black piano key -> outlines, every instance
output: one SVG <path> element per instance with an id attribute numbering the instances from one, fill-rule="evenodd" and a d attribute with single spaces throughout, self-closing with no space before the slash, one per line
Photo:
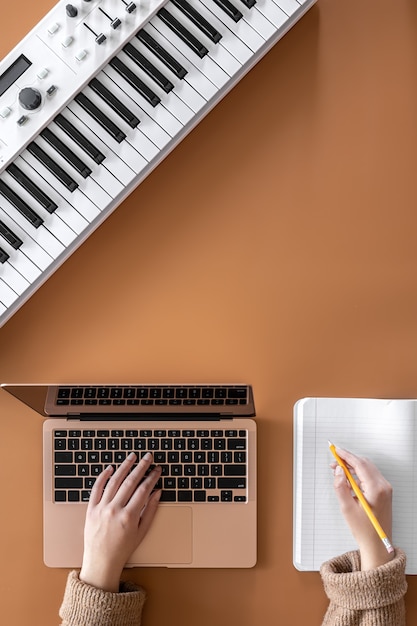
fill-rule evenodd
<path id="1" fill-rule="evenodd" d="M 166 78 L 146 57 L 135 48 L 132 44 L 129 43 L 124 46 L 123 51 L 164 90 L 168 94 L 174 87 L 173 83 Z"/>
<path id="2" fill-rule="evenodd" d="M 24 242 L 12 232 L 0 219 L 0 234 L 13 248 L 17 250 Z"/>
<path id="3" fill-rule="evenodd" d="M 109 62 L 110 66 L 114 69 L 139 93 L 155 108 L 162 100 L 138 77 L 119 59 L 116 57 Z"/>
<path id="4" fill-rule="evenodd" d="M 45 128 L 40 134 L 47 143 L 51 146 L 84 178 L 86 178 L 91 175 L 92 171 L 73 151 L 69 149 L 67 145 L 58 138 L 49 128 Z"/>
<path id="5" fill-rule="evenodd" d="M 43 223 L 43 219 L 33 211 L 29 205 L 16 194 L 4 181 L 0 180 L 0 194 L 4 197 L 27 219 L 35 228 L 39 228 Z"/>
<path id="6" fill-rule="evenodd" d="M 61 129 L 80 147 L 93 159 L 95 163 L 100 164 L 104 161 L 105 155 L 99 150 L 70 122 L 60 114 L 58 114 L 54 121 L 57 125 Z"/>
<path id="7" fill-rule="evenodd" d="M 237 22 L 242 19 L 243 15 L 229 0 L 212 0 L 217 4 L 233 21 Z"/>
<path id="8" fill-rule="evenodd" d="M 52 200 L 19 168 L 13 163 L 6 168 L 7 172 L 30 194 L 34 199 L 38 201 L 41 206 L 50 213 L 53 213 L 59 206 Z"/>
<path id="9" fill-rule="evenodd" d="M 157 12 L 158 17 L 184 42 L 187 46 L 201 58 L 208 54 L 208 49 L 171 14 L 164 7 Z"/>
<path id="10" fill-rule="evenodd" d="M 78 188 L 78 183 L 74 180 L 42 149 L 36 143 L 32 142 L 27 146 L 27 150 L 49 170 L 70 192 L 74 192 Z"/>
<path id="11" fill-rule="evenodd" d="M 137 33 L 136 37 L 164 64 L 177 78 L 182 79 L 186 76 L 187 70 L 169 53 L 150 35 L 145 30 L 141 30 Z"/>
<path id="12" fill-rule="evenodd" d="M 106 102 L 124 121 L 128 123 L 131 128 L 135 128 L 139 125 L 140 121 L 131 111 L 98 80 L 95 77 L 89 84 L 90 88 Z"/>
<path id="13" fill-rule="evenodd" d="M 251 8 L 256 5 L 256 0 L 241 0 L 241 1 L 246 7 Z"/>
<path id="14" fill-rule="evenodd" d="M 186 0 L 171 0 L 172 3 L 205 35 L 214 43 L 217 44 L 222 37 L 221 33 L 216 29 Z"/>
<path id="15" fill-rule="evenodd" d="M 0 246 L 0 263 L 2 264 L 6 262 L 9 258 L 9 256 Z"/>
<path id="16" fill-rule="evenodd" d="M 83 94 L 81 93 L 75 96 L 75 100 L 86 112 L 90 114 L 97 123 L 103 128 L 119 143 L 126 139 L 126 134 L 115 124 L 90 100 Z"/>

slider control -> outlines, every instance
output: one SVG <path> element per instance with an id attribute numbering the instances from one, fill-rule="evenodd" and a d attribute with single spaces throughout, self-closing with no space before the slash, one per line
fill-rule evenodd
<path id="1" fill-rule="evenodd" d="M 137 8 L 135 3 L 133 2 L 129 2 L 129 3 L 124 0 L 122 0 L 123 4 L 125 4 L 125 9 L 129 14 L 133 13 L 136 9 Z"/>
<path id="2" fill-rule="evenodd" d="M 106 40 L 106 36 L 102 33 L 101 32 L 98 36 L 97 34 L 89 25 L 84 22 L 84 26 L 94 35 L 95 35 L 95 40 L 98 45 L 101 45 Z"/>
<path id="3" fill-rule="evenodd" d="M 111 26 L 114 30 L 115 29 L 119 28 L 121 24 L 121 20 L 118 18 L 117 17 L 113 19 L 100 7 L 98 7 L 101 12 L 111 21 Z"/>

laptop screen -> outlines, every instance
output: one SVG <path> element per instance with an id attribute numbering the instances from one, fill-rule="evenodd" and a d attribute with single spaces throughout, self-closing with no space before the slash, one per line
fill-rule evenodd
<path id="1" fill-rule="evenodd" d="M 2 384 L 2 388 L 44 417 L 61 416 L 90 416 L 119 415 L 142 416 L 181 415 L 190 417 L 194 415 L 202 416 L 249 417 L 255 415 L 252 387 L 244 384 L 222 384 L 181 385 L 175 384 L 117 385 L 99 385 L 95 384 L 83 385 L 68 384 L 56 385 L 22 385 Z"/>

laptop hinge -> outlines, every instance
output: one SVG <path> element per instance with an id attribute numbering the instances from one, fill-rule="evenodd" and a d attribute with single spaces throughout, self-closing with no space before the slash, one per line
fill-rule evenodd
<path id="1" fill-rule="evenodd" d="M 159 421 L 162 419 L 169 421 L 216 421 L 228 419 L 232 420 L 235 416 L 231 414 L 222 414 L 218 413 L 214 414 L 191 413 L 185 414 L 174 414 L 156 413 L 148 414 L 144 413 L 138 414 L 97 414 L 93 413 L 89 414 L 77 414 L 75 413 L 66 415 L 67 420 L 90 421 Z"/>

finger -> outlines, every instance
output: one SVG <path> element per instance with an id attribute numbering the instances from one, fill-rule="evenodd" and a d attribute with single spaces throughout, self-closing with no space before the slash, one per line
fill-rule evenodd
<path id="1" fill-rule="evenodd" d="M 117 492 L 115 492 L 112 499 L 117 504 L 121 507 L 125 506 L 127 504 L 139 485 L 143 480 L 153 461 L 153 455 L 148 452 L 142 458 L 137 466 L 129 473 L 123 475 L 123 480 L 119 482 Z"/>
<path id="2" fill-rule="evenodd" d="M 97 505 L 100 501 L 107 483 L 113 472 L 113 467 L 110 465 L 103 470 L 97 478 L 91 490 L 88 507 Z"/>
<path id="3" fill-rule="evenodd" d="M 116 471 L 114 473 L 110 480 L 109 480 L 104 492 L 102 500 L 107 503 L 114 499 L 114 498 L 117 493 L 120 486 L 131 471 L 134 464 L 137 460 L 136 454 L 132 452 L 126 458 Z"/>
<path id="4" fill-rule="evenodd" d="M 162 492 L 163 491 L 159 490 L 151 494 L 145 507 L 140 518 L 139 529 L 139 533 L 140 541 L 144 538 L 152 524 L 154 517 L 156 513 Z"/>
<path id="5" fill-rule="evenodd" d="M 161 475 L 162 469 L 160 466 L 155 466 L 149 474 L 136 488 L 134 492 L 131 496 L 128 503 L 125 504 L 131 508 L 136 508 L 140 511 L 145 506 L 147 501 L 155 487 Z"/>
<path id="6" fill-rule="evenodd" d="M 379 475 L 379 472 L 375 466 L 367 459 L 358 456 L 348 451 L 341 448 L 336 448 L 336 451 L 339 456 L 358 477 L 362 482 L 375 477 L 375 475 Z"/>
<path id="7" fill-rule="evenodd" d="M 346 477 L 345 473 L 343 469 L 340 465 L 337 465 L 335 469 L 334 476 L 334 487 L 339 503 L 341 509 L 344 514 L 348 512 L 356 509 L 357 503 L 355 499 L 352 494 L 351 486 Z"/>
<path id="8" fill-rule="evenodd" d="M 127 510 L 131 510 L 132 514 L 134 511 L 138 516 L 138 521 L 142 511 L 142 510 L 146 505 L 161 475 L 162 469 L 160 466 L 156 466 L 144 480 L 137 484 L 134 490 L 124 504 Z"/>

